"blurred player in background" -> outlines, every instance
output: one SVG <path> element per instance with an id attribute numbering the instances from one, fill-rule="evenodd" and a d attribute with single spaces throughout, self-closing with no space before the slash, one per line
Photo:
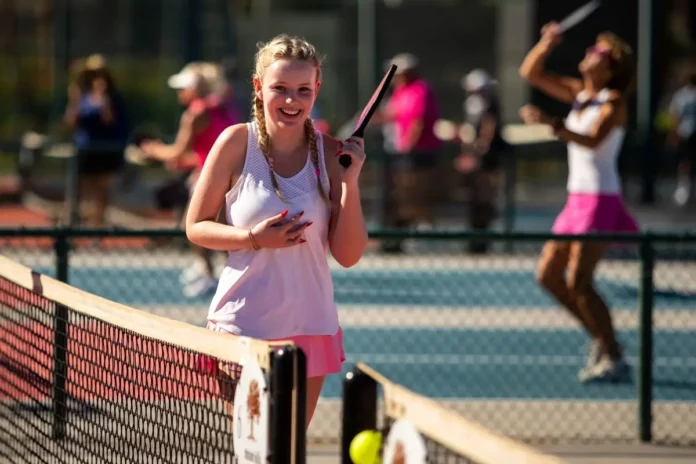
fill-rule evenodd
<path id="1" fill-rule="evenodd" d="M 435 135 L 433 128 L 439 117 L 439 110 L 434 92 L 426 80 L 420 76 L 418 59 L 413 54 L 405 53 L 394 57 L 388 64 L 396 64 L 397 70 L 393 80 L 393 91 L 385 107 L 377 111 L 373 119 L 373 123 L 390 126 L 394 131 L 394 155 L 386 157 L 387 173 L 385 223 L 386 227 L 407 227 L 415 225 L 427 225 L 432 227 L 434 220 L 435 174 L 442 142 Z M 381 244 L 382 252 L 391 253 L 403 252 L 401 241 L 385 241 Z"/>
<path id="2" fill-rule="evenodd" d="M 594 44 L 589 47 L 579 66 L 582 79 L 555 76 L 543 69 L 546 58 L 562 40 L 558 25 L 553 22 L 542 29 L 540 42 L 528 53 L 519 72 L 529 83 L 557 100 L 571 104 L 572 108 L 565 121 L 551 118 L 532 105 L 522 107 L 521 116 L 527 124 L 549 124 L 560 139 L 568 143 L 569 174 L 567 203 L 553 225 L 553 233 L 574 234 L 625 232 L 638 232 L 638 227 L 623 203 L 617 165 L 617 159 L 624 140 L 628 118 L 625 96 L 631 89 L 635 76 L 632 51 L 626 43 L 612 33 L 601 33 Z M 594 274 L 606 248 L 606 243 L 575 241 L 550 241 L 544 247 L 539 264 L 538 279 L 541 285 L 558 299 L 581 323 L 592 339 L 587 365 L 579 373 L 580 382 L 601 381 L 622 381 L 630 379 L 630 370 L 620 347 L 608 308 L 594 286 Z"/>
<path id="3" fill-rule="evenodd" d="M 313 108 L 310 116 L 316 129 L 322 133 L 330 136 L 330 126 L 327 120 L 324 119 L 318 105 L 315 104 Z"/>
<path id="4" fill-rule="evenodd" d="M 92 55 L 77 65 L 76 80 L 68 87 L 68 103 L 64 116 L 64 120 L 67 126 L 74 130 L 74 144 L 77 150 L 77 157 L 79 177 L 78 196 L 78 205 L 84 200 L 87 205 L 84 224 L 96 227 L 105 226 L 105 215 L 110 199 L 110 193 L 115 176 L 125 165 L 124 152 L 128 135 L 127 115 L 124 103 L 118 92 L 104 58 L 100 55 Z"/>
<path id="5" fill-rule="evenodd" d="M 669 112 L 671 123 L 667 141 L 669 148 L 676 150 L 679 157 L 677 177 L 678 184 L 674 194 L 674 201 L 681 206 L 686 205 L 692 196 L 692 183 L 694 176 L 694 163 L 696 159 L 696 73 L 695 69 L 689 69 L 683 77 L 683 84 L 675 93 L 669 106 Z"/>
<path id="6" fill-rule="evenodd" d="M 467 94 L 463 107 L 464 122 L 472 129 L 469 140 L 462 140 L 462 154 L 455 159 L 455 168 L 465 176 L 469 194 L 469 225 L 472 230 L 488 230 L 497 215 L 496 201 L 498 197 L 502 164 L 502 158 L 511 148 L 503 138 L 501 134 L 502 125 L 499 99 L 496 89 L 496 84 L 485 70 L 477 69 L 466 75 L 462 81 L 462 85 Z M 484 241 L 470 240 L 469 245 L 470 253 L 485 253 L 488 249 L 488 243 Z"/>
<path id="7" fill-rule="evenodd" d="M 196 167 L 188 178 L 189 195 L 192 191 L 210 150 L 220 134 L 231 125 L 231 118 L 227 109 L 221 103 L 221 98 L 213 92 L 220 87 L 221 70 L 218 66 L 211 63 L 194 62 L 187 65 L 177 74 L 170 77 L 168 81 L 169 86 L 178 92 L 179 102 L 187 107 L 181 117 L 178 131 L 173 144 L 167 144 L 157 140 L 142 141 L 141 148 L 147 156 L 168 163 L 185 163 L 195 155 Z M 181 277 L 184 295 L 193 298 L 214 290 L 217 284 L 211 250 L 191 245 L 199 259 L 190 268 L 183 271 Z"/>
<path id="8" fill-rule="evenodd" d="M 246 113 L 247 103 L 236 90 L 238 75 L 236 60 L 232 59 L 223 60 L 220 67 L 212 66 L 210 68 L 208 79 L 215 88 L 213 90 L 214 94 L 219 96 L 221 105 L 226 113 L 231 125 L 246 121 Z"/>

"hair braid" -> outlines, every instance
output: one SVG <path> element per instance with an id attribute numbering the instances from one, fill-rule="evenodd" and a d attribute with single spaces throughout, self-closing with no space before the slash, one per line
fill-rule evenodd
<path id="1" fill-rule="evenodd" d="M 274 172 L 272 159 L 270 156 L 271 141 L 266 128 L 263 104 L 262 100 L 260 99 L 254 93 L 254 103 L 253 108 L 254 118 L 256 119 L 258 132 L 257 141 L 258 145 L 264 156 L 269 166 L 269 171 L 272 185 L 277 195 L 283 202 L 287 202 L 280 190 L 278 182 Z"/>
<path id="2" fill-rule="evenodd" d="M 311 160 L 315 170 L 317 182 L 317 186 L 319 191 L 320 197 L 328 206 L 330 203 L 327 193 L 323 187 L 321 180 L 321 169 L 319 159 L 319 154 L 317 137 L 315 129 L 311 118 L 307 118 L 304 125 L 309 144 Z"/>

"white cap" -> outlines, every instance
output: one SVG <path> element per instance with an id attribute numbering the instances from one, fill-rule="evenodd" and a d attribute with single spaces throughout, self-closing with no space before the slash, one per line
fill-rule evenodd
<path id="1" fill-rule="evenodd" d="M 392 65 L 396 65 L 397 67 L 396 74 L 400 74 L 417 68 L 419 63 L 417 58 L 415 55 L 408 53 L 402 53 L 395 56 L 390 60 L 386 64 L 385 69 Z"/>
<path id="2" fill-rule="evenodd" d="M 169 87 L 178 90 L 190 88 L 197 88 L 200 84 L 205 84 L 208 90 L 215 90 L 223 84 L 224 78 L 221 66 L 213 63 L 203 62 L 193 62 L 186 65 L 180 72 L 169 77 L 168 82 Z"/>
<path id="3" fill-rule="evenodd" d="M 170 88 L 178 90 L 186 89 L 195 87 L 199 84 L 203 77 L 200 71 L 200 63 L 189 63 L 178 73 L 173 75 L 168 78 L 168 84 Z"/>
<path id="4" fill-rule="evenodd" d="M 497 83 L 485 70 L 479 69 L 475 69 L 466 75 L 462 80 L 461 84 L 464 89 L 470 92 L 474 92 L 488 87 Z"/>

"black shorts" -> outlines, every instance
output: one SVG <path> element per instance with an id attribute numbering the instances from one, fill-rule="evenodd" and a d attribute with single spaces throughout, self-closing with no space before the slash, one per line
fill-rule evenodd
<path id="1" fill-rule="evenodd" d="M 386 208 L 397 216 L 404 216 L 410 214 L 404 211 L 412 209 L 425 210 L 431 209 L 437 193 L 436 176 L 440 155 L 436 152 L 414 152 L 406 154 L 394 154 L 388 155 L 387 160 L 386 178 L 384 184 L 386 192 Z"/>
<path id="2" fill-rule="evenodd" d="M 677 154 L 679 161 L 689 161 L 696 164 L 696 134 L 692 134 L 689 138 L 680 138 L 677 148 Z"/>
<path id="3" fill-rule="evenodd" d="M 479 162 L 479 166 L 482 171 L 490 172 L 497 171 L 503 168 L 503 165 L 506 158 L 511 155 L 511 148 L 509 145 L 500 143 L 501 144 L 493 144 L 487 153 L 480 156 Z"/>
<path id="4" fill-rule="evenodd" d="M 93 149 L 78 149 L 77 155 L 78 159 L 78 167 L 79 173 L 88 175 L 93 174 L 106 174 L 118 172 L 124 167 L 125 163 L 124 150 L 115 150 Z"/>
<path id="5" fill-rule="evenodd" d="M 184 210 L 188 207 L 191 191 L 188 186 L 188 178 L 194 171 L 187 171 L 168 180 L 157 189 L 155 195 L 155 201 L 159 208 L 164 210 L 175 209 L 180 209 Z"/>

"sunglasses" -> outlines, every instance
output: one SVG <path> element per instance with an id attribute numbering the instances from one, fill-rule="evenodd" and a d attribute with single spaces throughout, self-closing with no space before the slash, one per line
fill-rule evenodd
<path id="1" fill-rule="evenodd" d="M 591 54 L 598 55 L 609 60 L 609 61 L 613 62 L 614 60 L 611 54 L 611 51 L 607 49 L 596 46 L 598 45 L 593 45 L 595 46 L 588 47 L 586 51 L 586 54 Z"/>

